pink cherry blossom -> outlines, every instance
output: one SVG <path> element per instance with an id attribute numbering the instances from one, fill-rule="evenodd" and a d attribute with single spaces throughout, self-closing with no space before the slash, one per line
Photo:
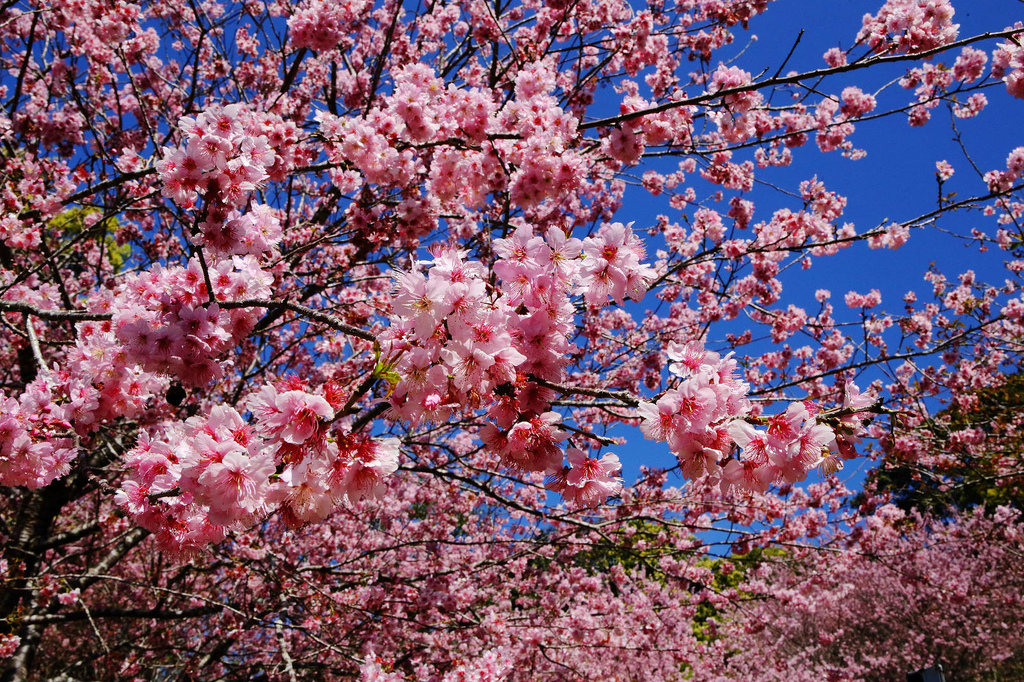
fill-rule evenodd
<path id="1" fill-rule="evenodd" d="M 608 498 L 617 494 L 622 488 L 622 479 L 616 475 L 621 469 L 618 457 L 610 452 L 598 459 L 592 458 L 579 449 L 570 447 L 567 451 L 568 466 L 549 480 L 548 487 L 563 496 L 569 504 L 578 507 L 588 507 L 602 502 Z"/>

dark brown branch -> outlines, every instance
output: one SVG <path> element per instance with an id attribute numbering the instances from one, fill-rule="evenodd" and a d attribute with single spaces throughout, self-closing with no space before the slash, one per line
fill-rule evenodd
<path id="1" fill-rule="evenodd" d="M 321 311 L 288 301 L 278 301 L 266 299 L 245 299 L 247 300 L 218 302 L 219 307 L 226 309 L 257 307 L 280 309 L 287 309 L 324 324 L 342 333 L 369 341 L 375 341 L 376 337 L 371 333 L 348 324 L 333 314 Z"/>
<path id="2" fill-rule="evenodd" d="M 385 63 L 390 53 L 390 47 L 393 40 L 398 20 L 404 5 L 396 0 L 394 12 L 382 49 L 375 64 L 370 86 L 367 95 L 367 100 L 366 107 L 364 111 L 364 117 L 369 114 L 376 97 L 376 91 L 379 84 Z"/>
<path id="3" fill-rule="evenodd" d="M 1020 28 L 994 32 L 989 32 L 944 45 L 933 49 L 911 54 L 889 55 L 875 57 L 837 67 L 830 67 L 752 83 L 732 88 L 728 88 L 662 104 L 644 109 L 580 124 L 577 129 L 584 130 L 615 125 L 647 115 L 656 114 L 679 107 L 699 104 L 732 95 L 755 91 L 770 87 L 794 84 L 805 81 L 876 66 L 880 64 L 921 60 L 942 52 L 986 40 L 1011 37 L 1014 33 L 1021 33 Z"/>
<path id="4" fill-rule="evenodd" d="M 40 309 L 24 303 L 9 301 L 0 301 L 0 310 L 7 312 L 16 312 L 51 321 L 103 321 L 112 319 L 112 313 L 92 313 L 87 311 L 73 310 L 50 310 Z"/>
<path id="5" fill-rule="evenodd" d="M 583 395 L 596 398 L 602 398 L 616 400 L 620 402 L 622 406 L 639 407 L 640 401 L 628 393 L 605 390 L 563 385 L 550 382 L 531 375 L 530 380 L 541 386 L 558 392 L 563 395 Z"/>
<path id="6" fill-rule="evenodd" d="M 390 408 L 390 404 L 386 403 L 380 403 L 361 415 L 352 422 L 351 426 L 352 432 L 356 432 L 360 431 L 368 424 L 375 419 L 380 416 Z"/>
<path id="7" fill-rule="evenodd" d="M 87 536 L 99 530 L 101 525 L 97 522 L 94 522 L 75 529 L 39 540 L 32 546 L 32 550 L 37 552 L 48 549 L 68 544 Z"/>
<path id="8" fill-rule="evenodd" d="M 118 618 L 172 620 L 200 617 L 218 613 L 223 609 L 214 605 L 207 605 L 189 609 L 177 610 L 172 610 L 153 608 L 148 609 L 134 608 L 91 608 L 88 614 L 84 611 L 77 611 L 62 613 L 51 613 L 25 616 L 20 619 L 21 623 L 32 624 L 45 624 L 69 622 L 87 620 L 90 614 L 92 618 Z"/>
<path id="9" fill-rule="evenodd" d="M 772 76 L 772 80 L 778 78 L 794 53 L 802 38 L 806 30 L 801 28 L 796 38 L 787 55 L 776 71 Z"/>
<path id="10" fill-rule="evenodd" d="M 13 95 L 9 103 L 9 118 L 14 119 L 21 98 L 25 75 L 32 57 L 32 51 L 35 41 L 35 35 L 40 15 L 39 13 L 34 13 L 28 37 L 26 41 L 26 48 L 24 56 L 17 78 Z"/>
<path id="11" fill-rule="evenodd" d="M 99 580 L 131 550 L 149 536 L 150 532 L 140 527 L 136 527 L 126 533 L 117 541 L 115 545 L 100 562 L 87 573 L 73 581 L 83 591 Z"/>
<path id="12" fill-rule="evenodd" d="M 773 394 L 777 392 L 831 376 L 885 363 L 908 360 L 937 354 L 952 346 L 966 342 L 970 334 L 978 332 L 1005 319 L 1002 314 L 974 327 L 964 330 L 958 334 L 936 344 L 935 346 L 917 351 L 911 351 L 870 358 L 861 361 L 840 366 L 798 379 L 793 380 L 777 385 L 749 391 L 747 396 L 760 396 Z"/>

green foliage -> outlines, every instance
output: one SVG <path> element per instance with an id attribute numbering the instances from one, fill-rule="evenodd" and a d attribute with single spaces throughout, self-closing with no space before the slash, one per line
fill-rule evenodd
<path id="1" fill-rule="evenodd" d="M 650 577 L 658 577 L 658 558 L 672 551 L 663 547 L 664 527 L 654 522 L 637 519 L 628 522 L 629 533 L 621 532 L 611 537 L 611 541 L 603 541 L 593 545 L 591 549 L 575 554 L 573 558 L 573 564 L 584 568 L 592 575 L 608 573 L 612 566 L 621 566 L 627 573 L 633 570 L 643 568 Z"/>
<path id="2" fill-rule="evenodd" d="M 573 559 L 574 564 L 586 568 L 591 575 L 607 575 L 613 566 L 621 566 L 627 573 L 641 569 L 648 577 L 665 584 L 669 579 L 660 568 L 659 559 L 667 555 L 678 559 L 685 555 L 693 555 L 693 550 L 675 548 L 666 542 L 667 536 L 664 526 L 650 521 L 635 520 L 628 523 L 631 533 L 621 533 L 608 542 L 594 545 L 590 550 L 576 554 Z M 751 572 L 765 562 L 783 559 L 789 555 L 783 548 L 758 548 L 743 554 L 733 554 L 728 557 L 702 557 L 693 563 L 704 575 L 701 579 L 689 581 L 689 593 L 699 597 L 700 593 L 727 594 L 739 600 L 754 598 L 741 589 Z M 720 609 L 708 600 L 694 599 L 696 610 L 693 619 L 693 632 L 698 641 L 709 643 L 717 639 L 717 625 L 723 616 Z M 611 590 L 615 591 L 614 583 L 610 582 Z"/>
<path id="3" fill-rule="evenodd" d="M 121 269 L 131 254 L 131 244 L 119 244 L 116 236 L 121 227 L 117 217 L 111 217 L 106 219 L 98 218 L 92 224 L 88 224 L 88 217 L 102 213 L 101 209 L 73 207 L 62 212 L 49 221 L 49 226 L 62 242 L 77 241 L 88 238 L 96 239 L 106 260 L 116 273 Z"/>
<path id="4" fill-rule="evenodd" d="M 717 594 L 735 591 L 737 599 L 752 598 L 750 594 L 745 594 L 740 588 L 745 582 L 750 572 L 764 562 L 784 558 L 789 555 L 783 548 L 768 547 L 770 548 L 755 548 L 746 554 L 734 554 L 727 558 L 707 558 L 702 560 L 699 565 L 710 570 L 713 577 L 707 588 Z M 693 620 L 693 631 L 699 642 L 710 643 L 717 638 L 715 623 L 721 620 L 720 609 L 706 601 L 698 604 Z"/>

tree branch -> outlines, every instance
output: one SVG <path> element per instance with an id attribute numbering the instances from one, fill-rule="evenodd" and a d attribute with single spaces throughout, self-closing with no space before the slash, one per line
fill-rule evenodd
<path id="1" fill-rule="evenodd" d="M 214 605 L 207 605 L 188 609 L 175 610 L 155 608 L 90 608 L 88 614 L 85 610 L 62 613 L 54 613 L 31 615 L 20 618 L 20 622 L 28 624 L 46 624 L 70 622 L 88 620 L 90 613 L 92 618 L 118 619 L 116 618 L 137 619 L 176 620 L 212 615 L 221 612 L 221 608 Z"/>
<path id="2" fill-rule="evenodd" d="M 103 321 L 112 319 L 113 313 L 92 313 L 87 311 L 73 310 L 50 310 L 42 309 L 24 303 L 0 300 L 0 310 L 10 312 L 16 312 L 51 321 Z"/>
<path id="3" fill-rule="evenodd" d="M 837 67 L 824 68 L 782 77 L 773 77 L 766 80 L 711 92 L 643 109 L 579 124 L 578 129 L 583 130 L 617 125 L 627 121 L 647 115 L 655 114 L 684 106 L 690 106 L 729 96 L 776 86 L 793 84 L 837 74 L 864 69 L 882 64 L 909 61 L 918 61 L 942 52 L 982 41 L 1009 37 L 1022 31 L 1017 28 L 996 32 L 989 32 L 954 42 L 929 50 L 910 54 L 888 55 L 875 57 Z"/>
<path id="4" fill-rule="evenodd" d="M 558 384 L 530 375 L 529 379 L 541 386 L 558 392 L 564 395 L 584 395 L 589 397 L 611 399 L 619 401 L 623 406 L 638 407 L 640 403 L 639 400 L 627 393 L 610 391 L 602 389 L 595 389 Z"/>
<path id="5" fill-rule="evenodd" d="M 327 325 L 332 328 L 347 335 L 363 339 L 371 342 L 376 340 L 376 336 L 369 332 L 347 324 L 335 315 L 287 301 L 278 301 L 267 299 L 244 299 L 246 300 L 217 302 L 220 307 L 226 309 L 234 309 L 252 307 L 277 308 L 287 309 Z"/>

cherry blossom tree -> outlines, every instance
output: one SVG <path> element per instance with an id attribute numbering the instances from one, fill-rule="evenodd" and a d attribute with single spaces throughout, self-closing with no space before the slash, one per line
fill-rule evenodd
<path id="1" fill-rule="evenodd" d="M 746 598 L 732 602 L 733 609 L 716 614 L 714 632 L 734 654 L 726 659 L 701 658 L 700 680 L 762 679 L 767 680 L 892 680 L 941 660 L 948 680 L 998 680 L 1019 678 L 1024 664 L 1020 601 L 1022 579 L 1018 558 L 1021 550 L 1020 512 L 1003 506 L 987 517 L 979 509 L 944 522 L 931 521 L 887 505 L 848 535 L 831 538 L 830 550 L 796 548 L 747 574 L 738 589 Z"/>
<path id="2" fill-rule="evenodd" d="M 936 414 L 951 404 L 969 410 L 980 388 L 1000 386 L 1020 362 L 1024 147 L 1007 144 L 998 168 L 973 165 L 963 193 L 952 193 L 953 164 L 936 160 L 937 205 L 865 228 L 843 219 L 848 200 L 811 174 L 763 201 L 754 183 L 772 183 L 801 158 L 837 153 L 857 164 L 856 127 L 874 122 L 919 127 L 946 111 L 953 124 L 985 115 L 990 100 L 1024 99 L 1022 24 L 962 36 L 948 0 L 887 0 L 814 63 L 787 73 L 788 56 L 764 73 L 745 70 L 738 45 L 769 7 L 767 0 L 514 2 L 164 2 L 11 0 L 0 11 L 3 110 L 0 114 L 0 355 L 0 538 L 0 655 L 6 680 L 51 679 L 673 679 L 724 664 L 734 652 L 697 622 L 738 596 L 718 587 L 713 548 L 740 553 L 771 543 L 814 545 L 827 529 L 871 522 L 835 516 L 848 490 L 835 475 L 847 461 L 875 455 L 931 468 L 949 453 L 932 447 Z M 884 307 L 881 290 L 847 292 L 839 311 L 824 288 L 811 312 L 782 295 L 787 275 L 848 250 L 896 249 L 950 232 L 1006 269 L 1005 274 L 927 271 L 928 291 L 905 294 L 901 310 Z M 675 460 L 625 480 L 622 463 L 646 440 Z M 640 194 L 661 213 L 632 214 L 629 197 Z M 955 437 L 984 446 L 984 435 L 962 428 Z M 964 232 L 959 219 L 973 209 L 981 225 Z"/>

